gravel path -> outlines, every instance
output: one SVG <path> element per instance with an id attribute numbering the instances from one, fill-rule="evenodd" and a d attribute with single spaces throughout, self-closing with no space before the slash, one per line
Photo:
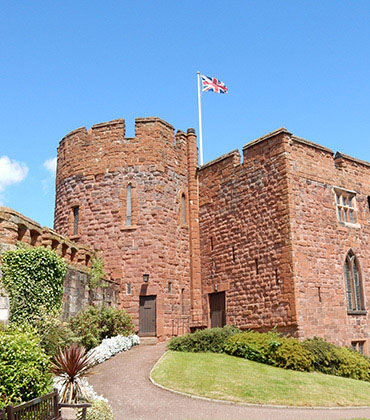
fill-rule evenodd
<path id="1" fill-rule="evenodd" d="M 117 420 L 326 420 L 364 418 L 370 419 L 370 409 L 331 409 L 327 410 L 315 409 L 275 408 L 251 407 L 205 401 L 180 395 L 158 388 L 150 382 L 149 377 L 150 370 L 165 350 L 165 345 L 162 343 L 157 345 L 137 346 L 129 351 L 117 355 L 106 362 L 95 367 L 89 376 L 89 381 L 98 394 L 102 394 L 110 401 Z"/>

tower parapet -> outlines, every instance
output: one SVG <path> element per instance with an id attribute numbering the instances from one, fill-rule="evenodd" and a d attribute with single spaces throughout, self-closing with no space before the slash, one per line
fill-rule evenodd
<path id="1" fill-rule="evenodd" d="M 196 189 L 197 150 L 195 133 L 178 131 L 175 136 L 174 126 L 156 117 L 135 119 L 135 138 L 125 138 L 125 120 L 121 119 L 94 125 L 88 131 L 84 126 L 64 136 L 59 145 L 56 184 L 55 231 L 102 252 L 109 277 L 121 283 L 121 304 L 133 315 L 137 328 L 145 335 L 145 329 L 152 329 L 160 338 L 184 332 L 191 327 L 191 286 L 195 284 L 200 302 L 200 268 L 193 270 L 190 261 L 190 252 L 192 252 L 192 261 L 199 259 L 199 225 L 191 226 L 191 220 L 198 219 Z M 144 325 L 146 321 L 139 316 L 145 305 L 156 304 L 157 322 L 150 326 Z M 143 284 L 143 274 L 149 274 L 149 283 Z M 151 295 L 155 303 L 149 303 Z M 199 279 L 191 281 L 194 276 Z"/>

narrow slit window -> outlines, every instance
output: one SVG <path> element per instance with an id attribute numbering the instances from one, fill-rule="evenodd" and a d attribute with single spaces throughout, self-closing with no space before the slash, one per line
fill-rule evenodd
<path id="1" fill-rule="evenodd" d="M 370 196 L 367 196 L 367 200 L 368 206 L 369 212 L 370 210 Z"/>
<path id="2" fill-rule="evenodd" d="M 132 287 L 131 282 L 127 282 L 129 283 L 126 283 L 126 295 L 131 295 L 132 293 Z"/>
<path id="3" fill-rule="evenodd" d="M 235 246 L 232 246 L 232 257 L 234 264 L 236 261 L 235 250 Z"/>
<path id="4" fill-rule="evenodd" d="M 186 221 L 187 217 L 186 212 L 186 199 L 185 194 L 182 194 L 181 199 L 181 221 L 183 225 L 186 225 Z"/>
<path id="5" fill-rule="evenodd" d="M 181 290 L 180 300 L 181 310 L 181 314 L 183 315 L 185 313 L 185 309 L 184 294 L 185 289 L 183 287 Z"/>
<path id="6" fill-rule="evenodd" d="M 172 282 L 168 282 L 168 293 L 171 294 L 172 292 Z"/>
<path id="7" fill-rule="evenodd" d="M 126 226 L 131 226 L 132 224 L 132 187 L 130 183 L 127 187 L 126 204 Z"/>
<path id="8" fill-rule="evenodd" d="M 256 273 L 258 276 L 259 272 L 259 265 L 257 257 L 255 260 L 255 267 Z"/>
<path id="9" fill-rule="evenodd" d="M 213 250 L 214 249 L 213 238 L 214 237 L 210 237 L 210 242 L 211 250 Z"/>
<path id="10" fill-rule="evenodd" d="M 279 284 L 280 283 L 279 274 L 277 269 L 275 269 L 275 274 L 276 284 Z"/>
<path id="11" fill-rule="evenodd" d="M 75 207 L 73 207 L 73 235 L 78 235 L 79 216 L 79 207 L 77 206 Z"/>

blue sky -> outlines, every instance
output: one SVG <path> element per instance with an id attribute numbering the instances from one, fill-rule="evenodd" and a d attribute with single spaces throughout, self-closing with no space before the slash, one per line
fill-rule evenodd
<path id="1" fill-rule="evenodd" d="M 128 136 L 133 136 L 134 117 L 159 116 L 182 130 L 197 126 L 196 71 L 220 78 L 229 88 L 229 95 L 203 94 L 203 123 L 205 162 L 210 160 L 283 125 L 297 135 L 350 155 L 370 161 L 370 1 L 303 0 L 177 1 L 173 0 L 99 1 L 30 1 L 2 0 L 0 13 L 0 202 L 47 226 L 53 225 L 54 189 L 53 160 L 59 140 L 72 129 L 122 117 L 127 120 Z"/>

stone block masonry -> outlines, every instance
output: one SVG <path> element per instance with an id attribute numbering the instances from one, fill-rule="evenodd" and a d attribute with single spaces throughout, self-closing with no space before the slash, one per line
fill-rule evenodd
<path id="1" fill-rule="evenodd" d="M 197 195 L 197 151 L 194 131 L 176 133 L 171 125 L 156 117 L 135 119 L 135 138 L 125 138 L 125 121 L 121 119 L 95 125 L 88 130 L 81 128 L 72 132 L 63 138 L 59 145 L 56 186 L 55 229 L 61 234 L 101 252 L 110 278 L 120 283 L 120 303 L 133 317 L 136 327 L 140 329 L 140 310 L 142 315 L 142 332 L 154 334 L 162 338 L 185 332 L 191 327 L 202 325 L 201 303 L 201 282 L 199 264 L 199 237 Z M 147 299 L 155 299 L 154 308 L 145 307 Z M 142 280 L 146 274 L 150 277 L 147 283 Z M 156 319 L 151 326 L 146 325 L 151 319 Z M 78 208 L 78 223 L 76 219 L 76 208 Z M 153 328 L 149 332 L 145 328 Z"/>
<path id="2" fill-rule="evenodd" d="M 87 246 L 80 246 L 58 234 L 50 228 L 42 227 L 37 223 L 32 220 L 13 210 L 5 207 L 0 207 L 0 254 L 7 250 L 15 248 L 17 242 L 25 243 L 30 246 L 43 246 L 56 251 L 58 255 L 64 258 L 67 264 L 67 271 L 64 283 L 63 298 L 63 317 L 67 318 L 72 315 L 74 315 L 84 307 L 91 304 L 99 304 L 118 305 L 118 285 L 109 280 L 104 280 L 107 287 L 102 287 L 92 290 L 88 287 L 90 276 L 89 274 L 93 252 Z M 4 291 L 0 291 L 0 323 L 6 323 L 9 315 L 9 310 L 8 299 Z"/>
<path id="3" fill-rule="evenodd" d="M 140 335 L 152 335 L 163 339 L 199 328 L 233 324 L 243 329 L 268 330 L 276 326 L 279 331 L 301 338 L 319 336 L 340 345 L 352 345 L 359 350 L 368 351 L 369 330 L 368 307 L 370 300 L 369 272 L 370 268 L 370 164 L 339 153 L 298 137 L 281 128 L 245 145 L 241 154 L 236 149 L 198 168 L 197 137 L 193 128 L 176 132 L 170 124 L 156 117 L 135 119 L 135 138 L 125 138 L 125 120 L 119 119 L 78 129 L 66 135 L 59 144 L 56 186 L 55 231 L 39 228 L 31 221 L 14 222 L 15 215 L 8 209 L 0 214 L 0 247 L 12 246 L 18 239 L 34 245 L 40 242 L 57 250 L 75 268 L 67 276 L 65 287 L 65 306 L 73 313 L 82 301 L 116 301 L 132 315 Z M 93 297 L 82 285 L 86 282 L 86 269 L 91 260 L 91 248 L 101 254 L 112 288 L 101 290 Z"/>
<path id="4" fill-rule="evenodd" d="M 292 268 L 292 247 L 290 241 L 287 170 L 285 154 L 288 133 L 285 129 L 281 129 L 251 143 L 243 148 L 243 164 L 237 149 L 203 166 L 199 170 L 200 224 L 202 268 L 204 299 L 203 303 L 205 314 L 210 312 L 208 295 L 215 292 L 226 292 L 226 322 L 244 329 L 250 328 L 264 330 L 277 326 L 282 331 L 297 335 L 297 319 Z"/>

